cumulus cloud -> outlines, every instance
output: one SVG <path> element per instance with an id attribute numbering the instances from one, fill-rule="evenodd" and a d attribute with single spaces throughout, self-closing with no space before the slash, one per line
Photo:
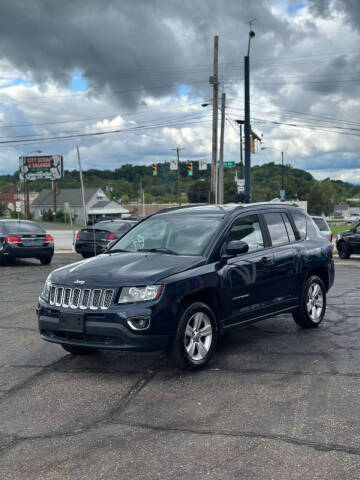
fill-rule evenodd
<path id="1" fill-rule="evenodd" d="M 0 144 L 0 173 L 13 171 L 17 165 L 17 156 L 37 148 L 65 155 L 66 168 L 76 167 L 75 144 L 80 144 L 85 167 L 113 168 L 125 163 L 147 163 L 171 158 L 173 147 L 182 146 L 187 157 L 211 156 L 211 106 L 206 110 L 199 105 L 212 97 L 208 80 L 212 67 L 213 35 L 220 36 L 220 85 L 227 94 L 226 159 L 238 161 L 239 155 L 238 128 L 232 120 L 243 117 L 243 79 L 242 62 L 247 46 L 249 18 L 257 18 L 254 27 L 256 33 L 251 52 L 251 103 L 253 128 L 264 135 L 264 145 L 286 151 L 290 163 L 297 167 L 329 171 L 339 178 L 344 172 L 358 168 L 359 138 L 355 130 L 360 125 L 358 53 L 360 6 L 357 2 L 341 0 L 330 1 L 322 0 L 297 1 L 199 0 L 181 3 L 177 0 L 73 1 L 58 2 L 17 0 L 0 4 L 1 79 L 0 85 L 0 141 L 23 139 L 18 147 Z M 117 129 L 123 132 L 99 137 L 78 137 L 56 142 L 26 144 L 26 138 L 75 135 Z M 253 156 L 254 163 L 280 159 L 276 151 L 268 149 Z M 75 77 L 85 81 L 83 91 L 74 91 L 71 86 Z M 354 128 L 353 135 L 334 130 L 334 126 Z"/>

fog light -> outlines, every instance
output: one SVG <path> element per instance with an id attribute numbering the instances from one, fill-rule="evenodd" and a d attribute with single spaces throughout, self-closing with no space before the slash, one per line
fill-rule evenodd
<path id="1" fill-rule="evenodd" d="M 150 317 L 146 316 L 141 316 L 137 317 L 129 318 L 127 321 L 131 329 L 138 331 L 141 330 L 145 330 L 149 328 L 150 324 Z"/>

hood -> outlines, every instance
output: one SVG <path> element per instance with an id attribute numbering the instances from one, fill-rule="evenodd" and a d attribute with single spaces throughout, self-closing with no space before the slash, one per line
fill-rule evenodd
<path id="1" fill-rule="evenodd" d="M 112 287 L 138 285 L 149 285 L 155 283 L 169 276 L 205 263 L 206 259 L 200 256 L 179 256 L 160 253 L 140 252 L 129 253 L 119 252 L 120 253 L 105 254 L 62 267 L 52 272 L 50 281 L 57 284 L 74 286 L 74 283 L 83 288 L 90 287 Z"/>
<path id="2" fill-rule="evenodd" d="M 351 230 L 347 230 L 345 231 L 339 232 L 338 235 L 340 235 L 341 237 L 345 237 L 353 234 L 355 233 Z"/>

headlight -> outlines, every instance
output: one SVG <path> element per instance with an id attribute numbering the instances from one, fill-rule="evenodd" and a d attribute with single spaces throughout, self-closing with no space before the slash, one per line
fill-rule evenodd
<path id="1" fill-rule="evenodd" d="M 338 234 L 337 236 L 337 240 L 341 239 L 341 234 Z"/>
<path id="2" fill-rule="evenodd" d="M 153 300 L 159 297 L 163 289 L 163 285 L 150 285 L 152 286 L 132 287 L 123 287 L 118 301 L 119 304 L 139 302 Z"/>
<path id="3" fill-rule="evenodd" d="M 43 290 L 41 294 L 41 297 L 48 302 L 49 302 L 49 298 L 51 285 L 51 273 L 47 278 L 44 285 Z"/>

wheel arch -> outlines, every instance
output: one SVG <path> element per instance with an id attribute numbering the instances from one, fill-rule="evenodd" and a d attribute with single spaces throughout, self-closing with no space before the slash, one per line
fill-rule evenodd
<path id="1" fill-rule="evenodd" d="M 320 266 L 322 267 L 317 267 L 312 269 L 308 272 L 307 279 L 312 276 L 315 275 L 319 277 L 322 281 L 325 287 L 326 292 L 328 292 L 330 284 L 328 269 L 324 266 Z"/>
<path id="2" fill-rule="evenodd" d="M 222 323 L 220 318 L 221 308 L 221 303 L 220 299 L 219 294 L 216 289 L 209 288 L 191 293 L 183 297 L 179 305 L 178 314 L 180 315 L 187 306 L 197 301 L 205 303 L 209 308 L 213 311 L 218 328 L 219 333 L 222 333 Z"/>

